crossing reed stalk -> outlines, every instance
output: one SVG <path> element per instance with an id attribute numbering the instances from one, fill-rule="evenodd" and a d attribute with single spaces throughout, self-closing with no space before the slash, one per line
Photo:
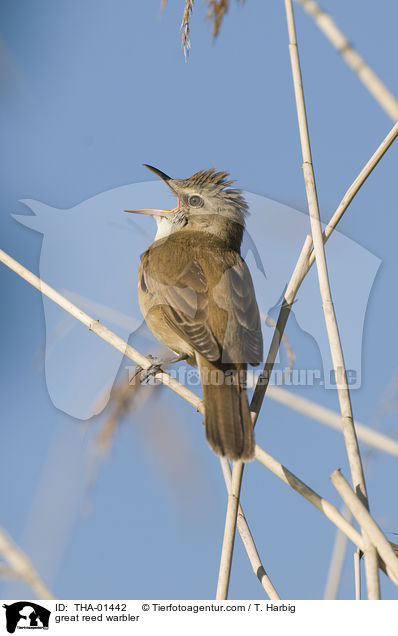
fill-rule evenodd
<path id="1" fill-rule="evenodd" d="M 285 0 L 285 6 L 289 40 L 289 49 L 293 80 L 303 162 L 303 170 L 310 220 L 320 291 L 335 375 L 342 418 L 342 426 L 354 488 L 368 507 L 368 501 L 364 474 L 353 419 L 352 410 L 341 343 L 330 288 L 316 188 L 311 152 L 305 104 L 296 34 L 292 0 Z M 365 534 L 365 563 L 368 594 L 368 599 L 380 599 L 380 588 L 377 557 L 376 550 Z"/>

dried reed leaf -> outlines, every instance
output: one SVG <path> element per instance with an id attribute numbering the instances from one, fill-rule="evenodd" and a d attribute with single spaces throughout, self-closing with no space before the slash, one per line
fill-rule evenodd
<path id="1" fill-rule="evenodd" d="M 194 0 L 186 0 L 185 5 L 183 17 L 180 29 L 180 31 L 182 34 L 182 46 L 184 51 L 184 55 L 186 62 L 189 55 L 189 51 L 191 47 L 190 36 L 190 27 L 189 23 L 190 17 L 192 13 L 194 4 Z"/>
<path id="2" fill-rule="evenodd" d="M 135 410 L 150 398 L 157 387 L 156 385 L 141 385 L 138 374 L 132 382 L 121 381 L 114 385 L 109 402 L 109 406 L 110 414 L 103 423 L 97 436 L 94 442 L 94 454 L 103 457 L 109 454 L 111 450 L 115 434 L 122 419 L 131 412 Z"/>
<path id="3" fill-rule="evenodd" d="M 227 12 L 229 7 L 229 0 L 209 0 L 208 6 L 207 17 L 208 19 L 213 20 L 213 37 L 217 39 L 221 25 L 224 16 Z M 243 5 L 245 0 L 240 0 L 241 4 Z"/>
<path id="4" fill-rule="evenodd" d="M 283 373 L 282 380 L 282 384 L 283 384 L 292 371 L 294 362 L 296 358 L 292 347 L 288 340 L 288 338 L 284 332 L 282 336 L 282 341 L 285 346 L 286 352 L 288 359 L 288 366 L 287 370 Z M 268 315 L 264 315 L 265 321 L 268 325 L 275 328 L 277 324 L 275 320 Z"/>
<path id="5" fill-rule="evenodd" d="M 222 21 L 224 16 L 227 12 L 229 7 L 229 0 L 208 0 L 207 17 L 208 19 L 213 20 L 213 37 L 216 39 L 219 33 Z M 190 35 L 190 17 L 191 17 L 194 5 L 194 0 L 185 0 L 185 6 L 180 31 L 182 34 L 182 48 L 183 46 L 185 60 L 187 60 L 191 46 Z M 165 10 L 167 0 L 161 0 L 161 11 Z M 246 0 L 238 0 L 243 5 Z"/>
<path id="6" fill-rule="evenodd" d="M 221 25 L 223 17 L 227 13 L 229 5 L 229 0 L 209 0 L 207 15 L 207 19 L 213 20 L 213 37 L 217 38 Z"/>

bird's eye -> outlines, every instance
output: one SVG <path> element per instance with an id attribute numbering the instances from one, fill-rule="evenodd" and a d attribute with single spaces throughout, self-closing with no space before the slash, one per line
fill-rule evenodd
<path id="1" fill-rule="evenodd" d="M 203 200 L 201 197 L 197 195 L 194 195 L 189 198 L 189 205 L 193 207 L 201 207 L 203 204 Z"/>

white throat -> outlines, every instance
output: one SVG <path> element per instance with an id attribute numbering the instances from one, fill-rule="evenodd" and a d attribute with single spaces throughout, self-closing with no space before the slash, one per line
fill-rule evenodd
<path id="1" fill-rule="evenodd" d="M 155 220 L 157 224 L 157 232 L 154 240 L 156 241 L 161 239 L 171 234 L 173 226 L 172 222 L 166 217 L 160 216 L 154 216 Z"/>

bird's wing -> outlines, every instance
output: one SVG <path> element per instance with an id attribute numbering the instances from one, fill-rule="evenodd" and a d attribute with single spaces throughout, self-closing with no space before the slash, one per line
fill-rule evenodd
<path id="1" fill-rule="evenodd" d="M 150 303 L 151 307 L 160 306 L 164 319 L 174 331 L 196 351 L 211 362 L 220 359 L 220 348 L 208 324 L 209 309 L 208 296 L 208 284 L 202 268 L 196 260 L 189 260 L 183 264 L 182 270 L 174 266 L 171 271 L 160 262 L 162 258 L 157 258 L 156 251 L 152 249 L 143 263 L 140 285 L 143 292 L 151 295 Z"/>
<path id="2" fill-rule="evenodd" d="M 263 357 L 263 343 L 260 316 L 250 272 L 244 260 L 238 256 L 235 261 L 224 273 L 220 281 L 213 290 L 213 296 L 216 303 L 228 311 L 228 324 L 223 341 L 223 361 L 244 362 L 253 365 L 259 364 Z"/>

